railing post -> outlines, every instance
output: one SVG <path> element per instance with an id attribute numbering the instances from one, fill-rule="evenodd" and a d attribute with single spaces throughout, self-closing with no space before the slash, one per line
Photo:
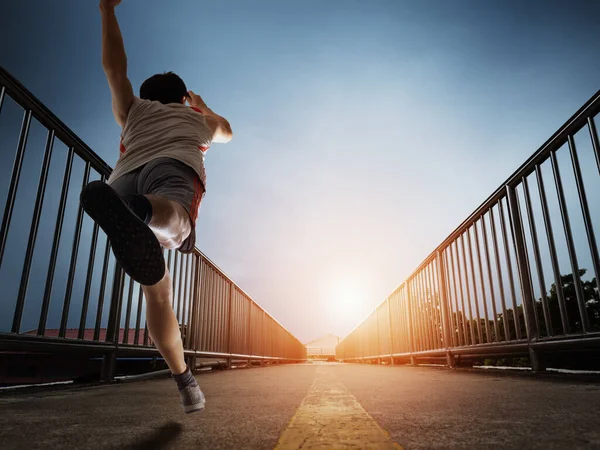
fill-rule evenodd
<path id="1" fill-rule="evenodd" d="M 232 317 L 233 295 L 235 288 L 235 284 L 232 282 L 230 282 L 229 298 L 228 319 L 228 323 L 227 346 L 227 353 L 229 354 L 229 358 L 227 360 L 227 368 L 232 368 L 232 356 L 231 358 L 232 351 L 232 347 L 231 343 L 232 337 Z"/>
<path id="2" fill-rule="evenodd" d="M 199 320 L 198 314 L 201 282 L 202 260 L 202 256 L 198 255 L 192 271 L 192 285 L 191 289 L 192 300 L 190 306 L 188 325 L 188 345 L 189 349 L 194 351 L 194 355 L 188 357 L 187 364 L 194 373 L 197 363 L 197 358 L 195 355 L 198 350 Z"/>
<path id="3" fill-rule="evenodd" d="M 122 291 L 124 285 L 125 275 L 118 262 L 115 262 L 114 274 L 112 287 L 110 307 L 108 317 L 107 329 L 105 342 L 114 344 L 114 350 L 104 354 L 101 371 L 101 380 L 104 382 L 112 382 L 116 373 L 116 360 L 118 348 Z"/>
<path id="4" fill-rule="evenodd" d="M 375 311 L 376 324 L 377 340 L 377 364 L 380 365 L 381 363 L 381 357 L 382 353 L 381 352 L 380 337 L 379 316 L 379 307 L 377 307 Z"/>
<path id="5" fill-rule="evenodd" d="M 410 363 L 412 365 L 416 365 L 414 354 L 415 348 L 414 344 L 413 319 L 412 311 L 410 286 L 410 282 L 408 279 L 405 284 L 406 290 L 406 298 L 408 314 L 408 329 L 409 327 L 408 333 L 409 341 Z"/>
<path id="6" fill-rule="evenodd" d="M 507 185 L 506 188 L 510 220 L 513 225 L 515 246 L 521 291 L 522 296 L 527 338 L 529 349 L 529 355 L 533 371 L 537 372 L 545 370 L 542 359 L 537 351 L 532 348 L 531 344 L 535 343 L 538 337 L 538 330 L 535 321 L 534 311 L 535 305 L 535 300 L 533 297 L 532 282 L 529 268 L 527 252 L 522 223 L 522 219 L 515 188 Z M 518 310 L 513 313 L 518 314 Z"/>
<path id="7" fill-rule="evenodd" d="M 440 305 L 442 312 L 442 325 L 446 351 L 446 358 L 448 367 L 453 368 L 455 367 L 454 357 L 451 351 L 452 343 L 450 335 L 450 330 L 448 309 L 447 300 L 447 286 L 446 281 L 444 260 L 440 251 L 436 251 L 436 264 L 439 290 L 438 288 Z"/>
<path id="8" fill-rule="evenodd" d="M 390 350 L 390 364 L 394 366 L 394 343 L 393 339 L 392 322 L 391 308 L 390 301 L 390 297 L 388 297 L 386 301 L 387 301 L 388 318 L 389 324 L 389 328 Z"/>

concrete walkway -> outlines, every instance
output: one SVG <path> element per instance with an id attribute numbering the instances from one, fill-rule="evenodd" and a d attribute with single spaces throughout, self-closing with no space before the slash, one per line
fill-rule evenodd
<path id="1" fill-rule="evenodd" d="M 332 364 L 320 365 L 308 364 L 245 369 L 202 374 L 197 377 L 207 397 L 207 410 L 203 413 L 186 416 L 182 413 L 174 383 L 168 379 L 122 383 L 106 386 L 74 387 L 36 392 L 20 391 L 0 394 L 0 449 L 143 449 L 162 448 L 251 449 L 330 448 L 479 449 L 488 448 L 511 449 L 600 449 L 600 428 L 598 424 L 598 406 L 600 402 L 600 384 L 562 379 L 540 379 L 520 375 L 486 374 L 425 368 Z"/>

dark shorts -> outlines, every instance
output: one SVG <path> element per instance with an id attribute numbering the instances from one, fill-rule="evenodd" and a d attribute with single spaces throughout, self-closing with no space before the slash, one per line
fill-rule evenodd
<path id="1" fill-rule="evenodd" d="M 183 253 L 189 253 L 193 251 L 196 239 L 195 226 L 199 206 L 205 190 L 203 185 L 195 171 L 185 164 L 177 160 L 169 158 L 158 158 L 143 166 L 118 178 L 111 183 L 111 187 L 121 195 L 136 194 L 149 194 L 164 198 L 181 204 L 189 214 L 191 226 L 191 232 L 179 249 Z"/>

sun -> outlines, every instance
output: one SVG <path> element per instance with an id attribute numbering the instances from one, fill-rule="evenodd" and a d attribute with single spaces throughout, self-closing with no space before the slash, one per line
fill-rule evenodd
<path id="1" fill-rule="evenodd" d="M 339 317 L 344 319 L 353 318 L 359 313 L 363 305 L 363 290 L 359 283 L 353 280 L 341 280 L 333 284 L 331 291 L 330 305 L 333 310 Z"/>

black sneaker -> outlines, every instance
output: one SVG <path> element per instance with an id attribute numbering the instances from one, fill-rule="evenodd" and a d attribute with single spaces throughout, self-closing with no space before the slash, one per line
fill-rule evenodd
<path id="1" fill-rule="evenodd" d="M 86 212 L 102 229 L 106 234 L 109 240 L 114 254 L 124 271 L 133 279 L 142 285 L 150 286 L 156 284 L 164 278 L 166 268 L 162 249 L 158 240 L 152 231 L 129 207 L 126 203 L 112 187 L 101 181 L 94 181 L 84 187 L 80 196 L 81 205 Z"/>

